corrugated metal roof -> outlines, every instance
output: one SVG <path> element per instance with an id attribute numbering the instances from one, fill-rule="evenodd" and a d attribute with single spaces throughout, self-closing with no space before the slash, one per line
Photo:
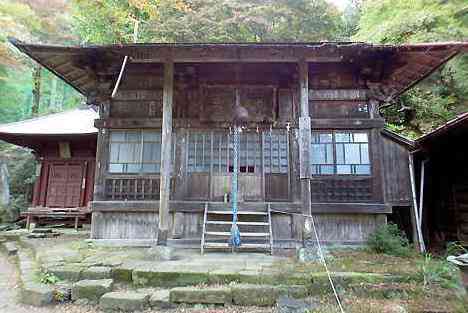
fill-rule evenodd
<path id="1" fill-rule="evenodd" d="M 51 114 L 31 119 L 7 124 L 0 125 L 0 140 L 1 138 L 1 134 L 16 135 L 62 135 L 85 134 L 92 134 L 97 133 L 98 130 L 94 127 L 94 120 L 99 118 L 98 114 L 93 108 L 87 108 L 85 109 L 75 109 L 58 113 Z"/>

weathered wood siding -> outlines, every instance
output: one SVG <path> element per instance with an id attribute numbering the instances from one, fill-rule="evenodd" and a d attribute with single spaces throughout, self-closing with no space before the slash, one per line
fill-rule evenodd
<path id="1" fill-rule="evenodd" d="M 247 110 L 249 115 L 244 134 L 253 137 L 251 146 L 259 148 L 252 150 L 258 156 L 253 167 L 250 162 L 239 175 L 239 188 L 240 210 L 257 204 L 264 210 L 267 203 L 286 203 L 280 209 L 287 212 L 304 212 L 306 185 L 300 179 L 299 144 L 300 140 L 299 123 L 300 111 L 308 121 L 307 132 L 337 130 L 364 132 L 368 134 L 371 165 L 371 175 L 325 175 L 312 177 L 310 195 L 312 212 L 344 214 L 328 218 L 324 234 L 335 240 L 352 241 L 356 238 L 365 238 L 374 221 L 373 215 L 388 212 L 384 199 L 382 181 L 382 158 L 380 130 L 384 120 L 370 106 L 370 97 L 365 81 L 361 78 L 359 65 L 336 63 L 319 64 L 303 63 L 302 93 L 299 87 L 299 63 L 245 63 L 240 65 L 235 63 L 191 63 L 175 64 L 173 118 L 173 160 L 171 175 L 171 201 L 185 202 L 169 209 L 172 215 L 172 238 L 198 240 L 201 233 L 202 214 L 200 202 L 221 203 L 225 194 L 230 192 L 231 161 L 226 143 L 218 143 L 230 132 L 236 89 L 240 89 L 240 102 Z M 104 168 L 100 169 L 97 190 L 104 190 L 104 198 L 98 200 L 119 201 L 118 210 L 113 212 L 101 211 L 93 221 L 93 237 L 98 238 L 131 238 L 135 239 L 154 238 L 148 232 L 158 232 L 145 223 L 140 227 L 138 223 L 147 214 L 155 214 L 133 208 L 129 202 L 158 200 L 159 174 L 111 174 L 106 170 L 108 162 L 106 153 L 98 154 L 98 160 Z M 96 126 L 108 133 L 114 129 L 161 129 L 163 74 L 163 64 L 135 64 L 129 63 L 116 97 L 104 106 Z M 300 241 L 302 236 L 302 218 L 295 215 L 273 214 L 273 231 L 275 240 Z M 190 150 L 203 159 L 201 169 L 190 170 L 189 154 Z M 272 171 L 267 169 L 273 163 L 271 155 L 279 155 L 275 162 L 280 170 Z M 348 234 L 339 231 L 342 223 L 349 224 Z M 101 91 L 110 86 L 103 77 Z M 356 213 L 367 213 L 357 220 L 351 217 Z M 280 163 L 287 158 L 287 165 L 281 169 Z M 286 142 L 286 148 L 280 148 L 280 141 Z M 125 222 L 118 222 L 119 213 Z M 221 162 L 220 155 L 229 160 Z M 210 155 L 208 166 L 204 160 Z M 305 139 L 305 145 L 309 146 L 310 140 Z M 214 164 L 213 158 L 220 162 Z M 103 139 L 103 144 L 110 144 Z M 303 157 L 309 158 L 308 152 Z M 141 233 L 134 228 L 141 228 Z"/>
<path id="2" fill-rule="evenodd" d="M 387 137 L 382 134 L 382 152 L 383 172 L 385 184 L 384 186 L 385 196 L 385 202 L 395 206 L 399 206 L 401 205 L 406 206 L 411 205 L 411 188 L 409 175 L 408 156 L 408 149 L 404 146 Z"/>
<path id="3" fill-rule="evenodd" d="M 91 238 L 96 239 L 155 239 L 158 229 L 158 212 L 94 212 Z M 314 216 L 320 240 L 326 243 L 361 244 L 366 241 L 367 237 L 380 225 L 386 223 L 386 215 L 382 214 L 318 214 Z M 188 244 L 198 245 L 201 238 L 203 219 L 203 213 L 195 213 L 182 212 L 170 214 L 170 228 L 169 239 L 175 240 L 180 239 Z M 282 214 L 272 214 L 272 227 L 275 246 L 292 248 L 301 242 L 302 224 L 302 219 L 292 215 Z"/>
<path id="4" fill-rule="evenodd" d="M 368 237 L 377 227 L 386 223 L 386 214 L 318 214 L 314 216 L 317 227 L 319 239 L 327 243 L 336 243 L 361 244 L 366 241 Z"/>

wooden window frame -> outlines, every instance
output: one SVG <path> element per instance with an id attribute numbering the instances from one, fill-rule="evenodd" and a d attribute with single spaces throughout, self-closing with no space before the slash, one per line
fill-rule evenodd
<path id="1" fill-rule="evenodd" d="M 370 177 L 373 175 L 371 138 L 371 133 L 366 130 L 358 130 L 337 129 L 333 130 L 324 130 L 312 131 L 312 135 L 317 134 L 332 134 L 332 141 L 329 143 L 322 143 L 324 144 L 328 144 L 332 146 L 332 159 L 333 163 L 328 163 L 322 164 L 316 163 L 312 163 L 312 155 L 310 156 L 311 160 L 311 170 L 312 176 L 317 177 Z M 343 145 L 345 144 L 352 144 L 359 145 L 359 155 L 361 163 L 362 161 L 362 156 L 361 145 L 366 143 L 368 154 L 368 163 L 350 164 L 342 163 L 338 163 L 337 156 L 337 149 L 338 145 Z M 366 134 L 367 138 L 367 142 L 340 142 L 336 140 L 336 133 L 343 133 L 352 135 L 357 134 Z M 322 165 L 329 166 L 333 166 L 333 173 L 327 173 L 323 174 L 314 170 L 314 166 L 320 166 Z M 355 172 L 356 171 L 355 167 L 360 165 L 369 166 L 369 173 L 360 174 Z M 352 172 L 348 174 L 344 173 L 338 173 L 338 166 L 345 165 L 350 166 L 351 171 Z M 311 153 L 313 153 L 312 144 L 315 144 L 311 142 Z M 345 154 L 343 151 L 343 157 Z"/>
<path id="2" fill-rule="evenodd" d="M 145 161 L 143 160 L 144 156 L 144 150 L 145 144 L 159 144 L 161 150 L 161 140 L 144 140 L 144 133 L 156 133 L 157 135 L 161 135 L 161 131 L 159 129 L 151 130 L 137 129 L 139 130 L 131 129 L 116 129 L 110 131 L 109 149 L 109 153 L 108 155 L 109 159 L 107 171 L 109 175 L 113 175 L 133 176 L 131 175 L 145 176 L 160 175 L 160 167 L 161 163 L 160 156 L 151 162 Z M 133 143 L 139 146 L 139 154 L 138 161 L 130 163 L 128 162 L 111 162 L 111 158 L 112 144 L 127 144 L 129 143 Z M 139 133 L 140 137 L 138 141 L 129 141 L 125 140 L 121 141 L 117 140 L 112 141 L 112 135 L 113 131 L 115 133 L 119 132 L 123 132 L 125 136 L 130 132 Z M 130 164 L 139 166 L 139 171 L 111 171 L 111 166 L 114 164 L 122 164 L 123 169 Z M 159 164 L 159 171 L 143 171 L 143 164 L 152 164 L 156 165 Z"/>
<path id="3" fill-rule="evenodd" d="M 276 138 L 275 142 L 268 131 L 259 132 L 250 132 L 242 133 L 240 138 L 239 173 L 246 175 L 262 175 L 262 172 L 266 174 L 289 174 L 290 164 L 289 137 L 287 132 L 273 131 Z M 233 151 L 232 140 L 232 132 L 217 130 L 197 130 L 186 134 L 186 140 L 187 150 L 185 158 L 187 173 L 200 173 L 227 174 L 232 173 L 232 155 Z M 203 136 L 203 144 L 201 151 L 195 146 L 191 147 L 192 142 L 191 138 L 199 135 Z M 265 164 L 265 157 L 269 158 L 269 165 L 274 164 L 278 165 L 270 166 L 266 171 Z M 202 165 L 198 166 L 197 154 L 200 152 L 204 157 L 200 160 Z M 267 147 L 266 143 L 269 139 L 273 145 L 269 144 L 270 153 L 264 153 Z M 273 152 L 274 144 L 278 145 L 278 152 L 275 156 Z M 286 158 L 286 165 L 281 163 L 281 158 Z M 208 159 L 209 163 L 205 162 L 207 156 L 206 151 L 209 151 Z M 192 163 L 188 160 L 196 160 Z"/>

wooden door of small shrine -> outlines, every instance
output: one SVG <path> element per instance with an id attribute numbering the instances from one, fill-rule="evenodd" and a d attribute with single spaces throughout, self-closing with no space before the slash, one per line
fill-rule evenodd
<path id="1" fill-rule="evenodd" d="M 82 163 L 61 162 L 51 164 L 49 168 L 49 177 L 46 202 L 46 207 L 56 207 L 69 208 L 81 206 L 82 193 L 84 190 L 82 186 L 84 171 L 84 164 Z"/>

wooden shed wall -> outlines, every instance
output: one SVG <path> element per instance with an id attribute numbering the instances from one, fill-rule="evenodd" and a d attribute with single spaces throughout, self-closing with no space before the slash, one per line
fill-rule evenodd
<path id="1" fill-rule="evenodd" d="M 382 154 L 384 185 L 385 202 L 393 206 L 406 206 L 411 205 L 411 189 L 408 160 L 409 150 L 404 146 L 396 142 L 390 138 L 382 134 L 383 153 Z"/>

